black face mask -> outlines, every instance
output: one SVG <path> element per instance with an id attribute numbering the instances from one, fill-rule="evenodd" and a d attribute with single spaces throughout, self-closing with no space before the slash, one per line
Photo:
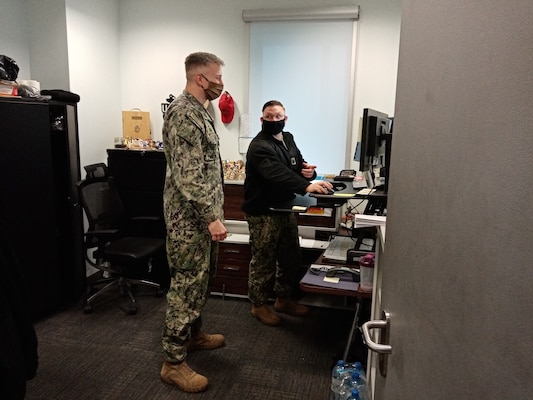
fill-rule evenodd
<path id="1" fill-rule="evenodd" d="M 269 121 L 263 120 L 262 123 L 262 132 L 272 135 L 275 135 L 283 131 L 285 124 L 285 120 L 275 121 Z"/>

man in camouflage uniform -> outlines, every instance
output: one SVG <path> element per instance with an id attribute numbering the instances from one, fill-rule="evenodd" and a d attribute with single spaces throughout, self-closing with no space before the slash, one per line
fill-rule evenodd
<path id="1" fill-rule="evenodd" d="M 214 126 L 214 120 L 203 105 L 207 102 L 216 99 L 223 90 L 221 67 L 225 64 L 217 56 L 207 53 L 192 53 L 185 59 L 186 89 L 171 104 L 165 114 L 163 130 L 163 141 L 167 164 L 164 194 L 164 212 L 167 229 L 167 251 L 171 280 L 167 296 L 167 307 L 165 324 L 162 334 L 162 342 L 164 362 L 161 372 L 162 380 L 187 392 L 199 392 L 205 390 L 208 384 L 207 378 L 191 370 L 184 360 L 189 350 L 221 348 L 225 340 L 221 334 L 207 334 L 201 331 L 201 312 L 207 300 L 209 283 L 214 276 L 218 253 L 218 242 L 226 239 L 227 231 L 223 223 L 223 175 L 219 149 L 219 139 Z"/>
<path id="2" fill-rule="evenodd" d="M 249 268 L 248 295 L 253 305 L 251 314 L 266 325 L 277 326 L 281 321 L 280 317 L 266 305 L 271 285 L 274 280 L 274 291 L 277 296 L 273 308 L 279 312 L 297 316 L 304 316 L 309 312 L 308 308 L 293 301 L 290 296 L 295 284 L 295 275 L 301 263 L 297 221 L 294 213 L 274 212 L 269 208 L 278 206 L 294 198 L 294 192 L 302 195 L 308 192 L 326 193 L 333 187 L 330 182 L 323 181 L 311 183 L 316 177 L 315 166 L 307 163 L 303 158 L 291 133 L 283 131 L 287 117 L 283 106 L 279 101 L 273 100 L 266 103 L 263 107 L 261 120 L 263 129 L 252 141 L 247 152 L 246 173 L 244 188 L 244 202 L 243 207 L 249 227 L 252 258 Z"/>

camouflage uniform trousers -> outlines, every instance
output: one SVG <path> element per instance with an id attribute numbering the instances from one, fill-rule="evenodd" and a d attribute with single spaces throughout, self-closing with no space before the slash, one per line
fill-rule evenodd
<path id="1" fill-rule="evenodd" d="M 207 301 L 209 287 L 215 275 L 218 252 L 218 243 L 212 241 L 207 229 L 205 233 L 191 230 L 187 232 L 181 232 L 172 238 L 167 234 L 167 255 L 170 271 L 171 281 L 167 296 L 167 307 L 165 325 L 162 334 L 162 348 L 165 361 L 172 362 L 180 362 L 184 360 L 187 354 L 186 347 L 190 337 L 199 331 L 202 325 L 201 312 Z"/>
<path id="2" fill-rule="evenodd" d="M 249 266 L 248 295 L 253 304 L 261 304 L 267 301 L 274 279 L 274 291 L 277 296 L 290 296 L 295 283 L 296 274 L 301 262 L 301 253 L 299 244 L 298 229 L 296 217 L 293 213 L 259 215 L 246 215 L 249 228 L 252 258 Z"/>

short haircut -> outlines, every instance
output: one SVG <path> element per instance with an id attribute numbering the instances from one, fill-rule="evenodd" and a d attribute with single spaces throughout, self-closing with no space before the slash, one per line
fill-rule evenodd
<path id="1" fill-rule="evenodd" d="M 285 111 L 285 108 L 281 102 L 276 100 L 270 100 L 263 105 L 262 112 L 268 107 L 275 106 L 281 106 Z"/>
<path id="2" fill-rule="evenodd" d="M 212 63 L 222 66 L 225 66 L 224 61 L 215 55 L 210 53 L 204 52 L 198 52 L 190 54 L 186 57 L 185 61 L 185 65 L 186 75 L 187 79 L 191 79 L 198 67 L 207 66 Z"/>

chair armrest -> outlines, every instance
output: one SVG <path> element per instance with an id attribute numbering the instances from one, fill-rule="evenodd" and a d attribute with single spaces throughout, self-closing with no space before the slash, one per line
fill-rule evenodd
<path id="1" fill-rule="evenodd" d="M 101 239 L 104 240 L 109 240 L 117 236 L 117 235 L 119 231 L 118 229 L 107 229 L 103 230 L 93 230 L 85 232 L 84 236 L 88 238 L 95 238 L 99 240 Z"/>
<path id="2" fill-rule="evenodd" d="M 132 221 L 148 221 L 146 222 L 153 221 L 162 221 L 162 218 L 158 216 L 137 216 L 129 218 Z"/>

